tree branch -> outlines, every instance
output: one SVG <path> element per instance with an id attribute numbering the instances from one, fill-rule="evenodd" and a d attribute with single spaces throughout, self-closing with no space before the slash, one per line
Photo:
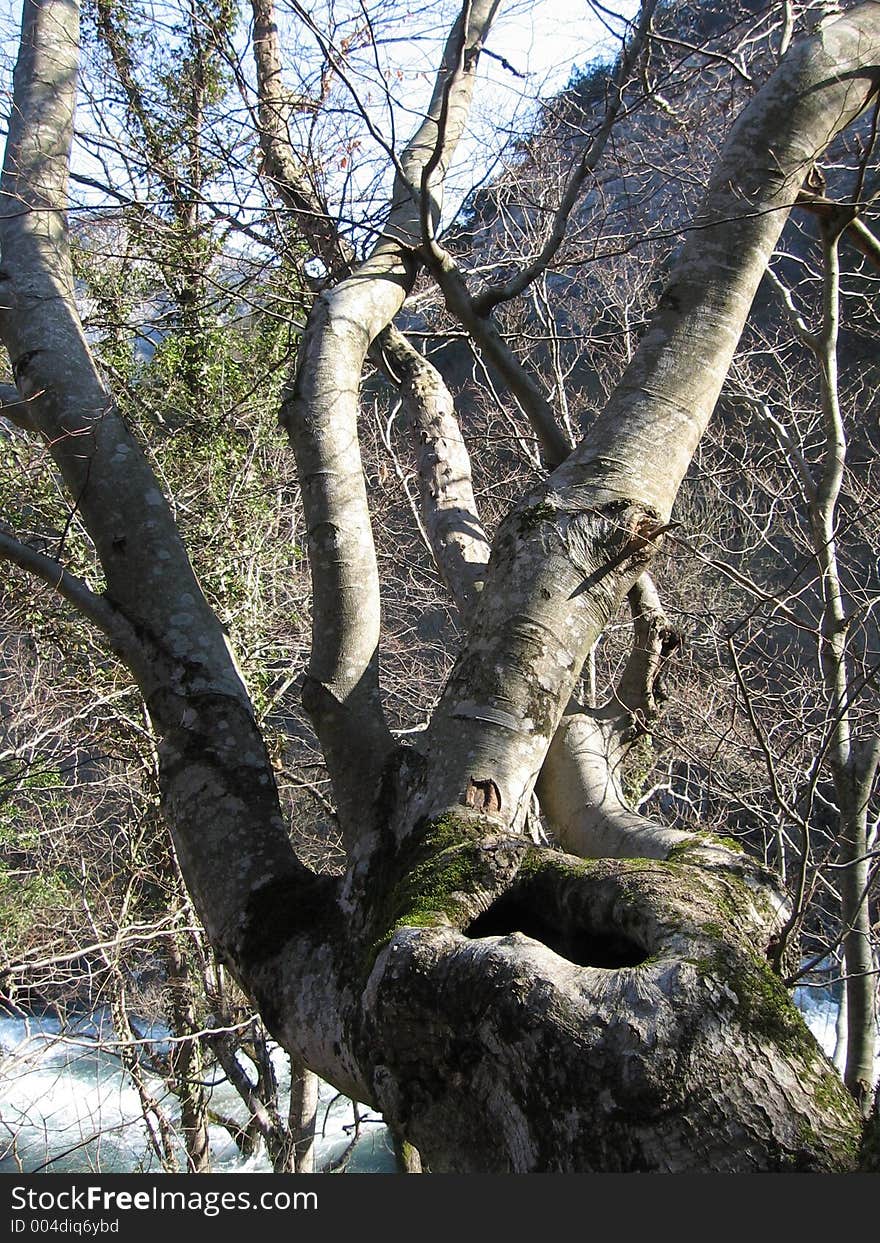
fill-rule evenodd
<path id="1" fill-rule="evenodd" d="M 373 342 L 399 310 L 416 276 L 420 217 L 418 188 L 423 167 L 434 158 L 442 174 L 463 129 L 473 88 L 479 50 L 497 7 L 497 0 L 479 0 L 463 12 L 449 36 L 427 114 L 403 153 L 383 234 L 369 256 L 352 274 L 317 298 L 301 346 L 296 378 L 283 400 L 281 417 L 296 454 L 308 528 L 313 590 L 313 641 L 306 702 L 328 760 L 343 828 L 350 846 L 363 830 L 363 790 L 374 788 L 392 741 L 384 722 L 378 688 L 379 584 L 357 434 L 358 392 L 364 359 Z M 431 192 L 439 211 L 442 178 Z"/>
<path id="2" fill-rule="evenodd" d="M 867 258 L 874 268 L 880 269 L 880 241 L 860 216 L 854 214 L 851 208 L 847 208 L 828 199 L 822 194 L 814 192 L 805 186 L 798 195 L 796 206 L 817 217 L 821 222 L 832 224 L 839 220 L 841 211 L 845 211 L 847 216 L 843 236 L 857 251 Z"/>
<path id="3" fill-rule="evenodd" d="M 451 254 L 427 237 L 424 244 L 425 261 L 443 294 L 446 305 L 478 346 L 485 358 L 498 372 L 530 423 L 538 439 L 545 465 L 550 469 L 560 464 L 570 454 L 572 446 L 563 431 L 555 410 L 533 377 L 507 344 L 493 322 L 479 313 L 464 276 Z"/>
<path id="4" fill-rule="evenodd" d="M 631 27 L 632 34 L 621 55 L 610 83 L 609 97 L 600 126 L 587 145 L 582 155 L 569 174 L 547 238 L 539 253 L 508 281 L 502 284 L 488 285 L 472 296 L 473 308 L 477 315 L 484 317 L 500 304 L 519 295 L 547 269 L 561 246 L 572 211 L 587 180 L 598 166 L 623 106 L 623 93 L 640 59 L 650 33 L 654 14 L 659 0 L 643 0 L 640 10 Z"/>
<path id="5" fill-rule="evenodd" d="M 15 385 L 0 384 L 0 416 L 7 419 L 21 430 L 28 432 L 35 432 L 35 427 L 29 413 L 28 402 L 23 400 Z"/>
<path id="6" fill-rule="evenodd" d="M 439 814 L 463 801 L 469 779 L 492 780 L 506 825 L 521 827 L 533 785 L 588 651 L 655 549 L 654 537 L 666 527 L 675 496 L 717 400 L 750 306 L 809 162 L 870 103 L 880 79 L 880 6 L 864 3 L 797 44 L 735 123 L 713 174 L 698 220 L 701 228 L 691 232 L 640 347 L 611 399 L 579 447 L 542 487 L 535 488 L 501 525 L 468 643 L 448 683 L 429 730 L 431 777 L 427 808 Z"/>
<path id="7" fill-rule="evenodd" d="M 452 397 L 437 369 L 390 323 L 370 345 L 369 356 L 398 390 L 417 456 L 424 518 L 432 553 L 458 607 L 467 617 L 483 576 L 490 548 L 479 519 L 471 482 L 470 462 L 455 415 Z M 329 270 L 340 264 L 349 274 L 355 255 L 339 234 L 291 142 L 285 119 L 285 94 L 281 81 L 281 57 L 273 0 L 251 0 L 255 16 L 254 43 L 260 123 L 260 138 L 265 168 L 280 199 L 292 210 L 298 228 Z"/>
<path id="8" fill-rule="evenodd" d="M 615 700 L 630 712 L 637 713 L 646 723 L 655 720 L 659 714 L 665 695 L 662 683 L 663 668 L 670 656 L 681 644 L 682 634 L 672 626 L 663 608 L 653 581 L 648 573 L 643 573 L 635 582 L 628 595 L 634 630 L 632 651 L 615 693 Z"/>
<path id="9" fill-rule="evenodd" d="M 136 633 L 127 620 L 104 596 L 91 590 L 85 582 L 71 573 L 59 562 L 26 545 L 5 531 L 0 530 L 0 557 L 33 575 L 55 590 L 107 636 L 115 652 L 129 665 L 143 662 L 145 653 Z"/>
<path id="10" fill-rule="evenodd" d="M 48 446 L 97 551 L 107 582 L 106 600 L 139 637 L 138 648 L 124 648 L 157 732 L 163 809 L 174 836 L 181 867 L 204 924 L 220 955 L 239 963 L 256 893 L 273 880 L 308 889 L 312 878 L 294 857 L 280 811 L 273 774 L 246 692 L 223 631 L 200 590 L 168 506 L 147 461 L 126 428 L 96 370 L 76 309 L 66 216 L 68 172 L 73 131 L 79 40 L 79 8 L 68 0 L 33 0 L 26 4 L 0 192 L 0 246 L 5 264 L 0 275 L 0 334 L 9 353 L 19 394 L 28 402 L 31 421 Z M 71 584 L 70 588 L 94 614 L 97 606 Z"/>
<path id="11" fill-rule="evenodd" d="M 421 511 L 434 559 L 466 624 L 483 584 L 491 546 L 479 517 L 472 484 L 470 459 L 456 416 L 452 397 L 435 368 L 394 331 L 379 338 L 386 369 L 398 385 L 415 450 L 421 494 Z"/>

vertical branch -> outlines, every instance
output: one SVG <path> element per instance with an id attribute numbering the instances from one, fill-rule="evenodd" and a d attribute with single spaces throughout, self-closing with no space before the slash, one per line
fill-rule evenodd
<path id="1" fill-rule="evenodd" d="M 420 171 L 434 159 L 438 169 L 431 186 L 432 210 L 439 210 L 443 174 L 462 132 L 471 100 L 479 51 L 497 7 L 497 0 L 479 0 L 465 9 L 449 35 L 427 114 L 400 158 L 390 209 L 383 233 L 370 255 L 353 273 L 317 298 L 301 345 L 295 380 L 285 396 L 281 415 L 296 455 L 306 517 L 313 592 L 312 650 L 304 698 L 328 760 L 346 840 L 351 847 L 363 831 L 364 793 L 374 794 L 384 759 L 393 744 L 384 721 L 379 692 L 377 658 L 380 628 L 379 582 L 357 432 L 359 385 L 364 361 L 371 344 L 398 312 L 415 279 L 420 225 Z"/>
<path id="2" fill-rule="evenodd" d="M 169 1053 L 168 1074 L 169 1085 L 180 1103 L 180 1124 L 183 1135 L 188 1173 L 207 1173 L 210 1167 L 208 1124 L 208 1097 L 204 1081 L 206 1072 L 194 1006 L 194 990 L 184 946 L 180 942 L 180 934 L 172 931 L 165 939 L 165 950 L 171 1031 L 177 1038 Z"/>
<path id="3" fill-rule="evenodd" d="M 279 199 L 292 214 L 298 228 L 331 272 L 341 266 L 347 268 L 352 258 L 328 213 L 327 205 L 306 164 L 291 143 L 288 127 L 291 103 L 283 85 L 281 52 L 273 0 L 251 0 L 254 21 L 252 40 L 257 82 L 257 115 L 259 139 L 264 169 Z"/>
<path id="4" fill-rule="evenodd" d="M 455 414 L 453 399 L 438 370 L 390 323 L 377 337 L 368 354 L 398 389 L 417 457 L 423 514 L 431 549 L 445 582 L 464 616 L 468 614 L 481 583 L 490 548 L 479 519 L 473 491 L 469 458 Z M 290 106 L 281 78 L 282 61 L 273 0 L 252 0 L 260 141 L 265 170 L 279 198 L 292 214 L 299 232 L 321 258 L 328 270 L 351 270 L 353 255 L 330 219 L 326 205 L 300 154 L 293 148 L 286 120 Z"/>
<path id="5" fill-rule="evenodd" d="M 845 973 L 846 1049 L 844 1080 L 865 1114 L 870 1107 L 876 1036 L 874 1007 L 875 985 L 869 909 L 869 859 L 867 810 L 878 767 L 878 739 L 855 737 L 852 710 L 855 684 L 848 647 L 849 618 L 839 566 L 837 541 L 838 507 L 846 469 L 847 441 L 838 383 L 838 346 L 840 322 L 840 241 L 853 230 L 854 211 L 823 199 L 818 214 L 823 257 L 822 315 L 818 330 L 812 333 L 797 312 L 791 294 L 776 277 L 773 281 L 782 298 L 794 333 L 814 357 L 818 371 L 824 439 L 821 460 L 815 473 L 793 452 L 789 436 L 777 420 L 765 413 L 784 451 L 792 458 L 802 483 L 814 557 L 819 571 L 820 608 L 819 661 L 826 698 L 827 739 L 824 748 L 834 781 L 839 817 L 840 902 Z M 807 866 L 808 830 L 806 825 L 798 908 L 802 899 Z M 787 936 L 793 926 L 792 919 L 782 932 Z"/>
<path id="6" fill-rule="evenodd" d="M 398 385 L 417 460 L 422 518 L 435 562 L 465 623 L 470 616 L 483 582 L 491 545 L 480 521 L 473 489 L 470 459 L 455 412 L 452 396 L 435 368 L 397 332 L 385 332 L 378 341 L 386 371 Z"/>
<path id="7" fill-rule="evenodd" d="M 288 1126 L 293 1154 L 293 1173 L 315 1173 L 315 1139 L 318 1103 L 318 1077 L 295 1056 L 290 1055 L 290 1094 L 288 1114 Z"/>
<path id="8" fill-rule="evenodd" d="M 871 1106 L 875 1047 L 874 980 L 868 893 L 867 806 L 877 769 L 876 745 L 857 743 L 853 737 L 850 703 L 852 680 L 847 649 L 847 616 L 838 564 L 836 535 L 837 509 L 846 463 L 846 437 L 839 397 L 837 358 L 840 308 L 839 240 L 848 221 L 843 213 L 839 221 L 823 220 L 821 229 L 824 263 L 822 326 L 816 338 L 815 352 L 819 368 L 825 438 L 822 466 L 809 510 L 814 547 L 821 576 L 822 606 L 820 642 L 820 658 L 831 724 L 829 755 L 840 811 L 841 908 L 847 1001 L 847 1050 L 844 1080 L 866 1116 Z"/>

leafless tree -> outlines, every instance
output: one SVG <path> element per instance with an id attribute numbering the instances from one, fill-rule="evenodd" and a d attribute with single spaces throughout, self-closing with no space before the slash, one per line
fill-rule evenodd
<path id="1" fill-rule="evenodd" d="M 491 0 L 468 2 L 451 27 L 428 108 L 408 144 L 394 156 L 395 181 L 382 229 L 362 260 L 347 256 L 314 301 L 281 413 L 297 459 L 312 579 L 312 646 L 303 696 L 328 767 L 347 860 L 342 877 L 312 872 L 292 849 L 262 733 L 224 631 L 195 578 L 166 499 L 95 366 L 75 309 L 66 208 L 77 72 L 77 11 L 60 0 L 26 5 L 2 187 L 2 333 L 16 381 L 4 411 L 46 444 L 96 552 L 103 581 L 94 585 L 11 532 L 0 538 L 4 558 L 48 583 L 100 630 L 139 686 L 156 738 L 162 808 L 188 889 L 218 956 L 254 998 L 271 1031 L 294 1057 L 355 1097 L 375 1105 L 435 1170 L 694 1169 L 849 1169 L 856 1160 L 858 1109 L 809 1036 L 767 960 L 789 917 L 775 874 L 705 835 L 668 828 L 629 811 L 616 775 L 635 721 L 655 714 L 657 675 L 674 637 L 645 572 L 669 528 L 673 501 L 717 401 L 759 282 L 809 168 L 833 138 L 868 106 L 877 91 L 878 6 L 866 2 L 795 42 L 731 129 L 650 324 L 604 410 L 572 451 L 549 400 L 492 334 L 491 295 L 475 298 L 437 233 L 445 173 L 466 121 L 480 53 L 498 6 Z M 380 584 L 359 440 L 359 386 L 371 350 L 400 384 L 425 447 L 424 523 L 466 626 L 459 654 L 425 730 L 404 746 L 390 732 L 380 681 Z M 445 395 L 391 327 L 423 265 L 513 389 L 533 425 L 547 466 L 499 524 L 486 565 L 483 527 L 448 460 L 467 463 L 445 406 Z M 574 697 L 588 653 L 628 595 L 635 619 L 635 650 L 606 704 L 582 709 Z M 268 172 L 292 213 L 317 215 L 297 173 Z M 652 16 L 646 3 L 605 110 L 611 119 Z M 535 788 L 547 825 L 570 854 L 536 846 L 525 831 Z M 565 213 L 556 217 L 541 254 L 554 254 Z M 331 71 L 346 72 L 332 37 L 325 44 Z M 262 116 L 261 139 L 272 140 L 273 118 Z"/>

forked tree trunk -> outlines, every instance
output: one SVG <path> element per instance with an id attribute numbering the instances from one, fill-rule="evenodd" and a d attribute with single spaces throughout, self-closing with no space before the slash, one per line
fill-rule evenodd
<path id="1" fill-rule="evenodd" d="M 76 77 L 77 9 L 67 0 L 28 0 L 3 179 L 1 328 L 33 429 L 45 438 L 99 551 L 108 587 L 101 595 L 9 537 L 2 553 L 53 583 L 102 628 L 141 684 L 159 740 L 163 802 L 188 888 L 219 954 L 253 995 L 273 1032 L 294 1056 L 352 1096 L 380 1109 L 434 1170 L 843 1170 L 855 1163 L 859 1123 L 854 1105 L 766 962 L 785 910 L 772 875 L 712 842 L 678 844 L 663 859 L 583 859 L 533 847 L 520 833 L 536 780 L 588 650 L 648 561 L 713 406 L 761 274 L 808 164 L 874 93 L 880 49 L 880 5 L 864 4 L 795 48 L 732 131 L 703 211 L 640 350 L 615 397 L 584 444 L 503 522 L 464 647 L 431 723 L 424 752 L 394 748 L 384 722 L 377 677 L 378 588 L 356 437 L 356 391 L 365 350 L 400 305 L 416 267 L 414 252 L 466 108 L 478 51 L 496 5 L 468 3 L 447 47 L 428 119 L 405 154 L 389 226 L 366 265 L 320 301 L 303 343 L 300 374 L 284 409 L 303 475 L 316 597 L 316 639 L 309 684 L 313 714 L 336 788 L 350 861 L 342 879 L 312 875 L 289 848 L 266 752 L 221 629 L 204 601 L 160 492 L 95 371 L 76 315 L 63 213 Z"/>

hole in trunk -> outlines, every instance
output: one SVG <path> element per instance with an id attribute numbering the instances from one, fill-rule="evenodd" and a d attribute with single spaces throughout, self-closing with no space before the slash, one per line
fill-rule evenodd
<path id="1" fill-rule="evenodd" d="M 649 957 L 648 952 L 625 934 L 603 930 L 599 931 L 582 928 L 562 930 L 536 913 L 515 897 L 505 895 L 465 929 L 465 935 L 473 939 L 494 936 L 505 936 L 517 931 L 544 944 L 555 953 L 578 965 L 598 967 L 609 969 L 638 966 Z"/>

